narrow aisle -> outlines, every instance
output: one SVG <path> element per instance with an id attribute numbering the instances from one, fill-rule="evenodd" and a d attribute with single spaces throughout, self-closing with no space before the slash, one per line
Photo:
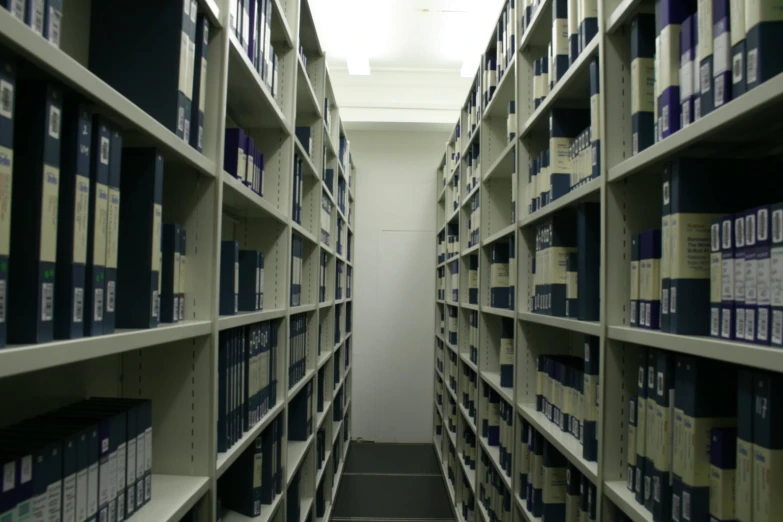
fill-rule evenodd
<path id="1" fill-rule="evenodd" d="M 335 503 L 332 519 L 336 522 L 350 520 L 354 522 L 365 520 L 396 521 L 400 520 L 453 521 L 454 517 L 435 452 L 432 444 L 409 444 L 359 443 L 353 442 L 350 447 L 340 488 Z"/>

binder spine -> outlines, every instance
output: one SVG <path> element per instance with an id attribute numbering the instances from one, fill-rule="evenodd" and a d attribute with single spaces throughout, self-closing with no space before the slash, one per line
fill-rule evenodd
<path id="1" fill-rule="evenodd" d="M 89 204 L 88 247 L 87 254 L 85 300 L 86 310 L 84 326 L 84 335 L 89 336 L 103 335 L 103 323 L 105 308 L 105 269 L 106 263 L 109 203 L 109 169 L 111 146 L 111 134 L 108 123 L 101 116 L 96 116 L 94 123 L 94 139 L 93 143 L 94 155 L 91 165 L 91 178 Z"/>

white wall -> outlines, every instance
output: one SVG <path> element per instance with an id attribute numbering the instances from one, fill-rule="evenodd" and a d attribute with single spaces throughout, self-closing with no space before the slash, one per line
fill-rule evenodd
<path id="1" fill-rule="evenodd" d="M 354 437 L 383 442 L 430 442 L 432 437 L 433 405 L 432 397 L 434 373 L 433 350 L 435 273 L 434 269 L 436 170 L 449 133 L 352 130 L 349 126 L 351 149 L 357 168 L 357 192 L 354 287 L 355 291 L 353 347 L 352 431 Z"/>

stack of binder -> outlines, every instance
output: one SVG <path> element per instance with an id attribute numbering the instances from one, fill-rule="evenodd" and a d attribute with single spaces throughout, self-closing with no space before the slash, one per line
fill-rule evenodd
<path id="1" fill-rule="evenodd" d="M 311 379 L 302 391 L 289 401 L 288 412 L 288 441 L 307 441 L 313 432 L 312 396 L 313 392 L 313 382 Z"/>
<path id="2" fill-rule="evenodd" d="M 320 238 L 321 242 L 327 246 L 331 245 L 332 215 L 332 204 L 331 200 L 325 191 L 322 193 L 321 208 L 321 213 L 320 226 L 321 236 Z"/>
<path id="3" fill-rule="evenodd" d="M 293 182 L 292 203 L 292 220 L 302 226 L 303 175 L 303 160 L 297 153 L 294 156 Z"/>
<path id="4" fill-rule="evenodd" d="M 296 314 L 291 316 L 290 321 L 289 358 L 288 381 L 289 385 L 289 389 L 293 388 L 296 384 L 304 378 L 307 372 L 308 347 L 307 330 L 307 313 Z"/>
<path id="5" fill-rule="evenodd" d="M 152 500 L 153 430 L 152 402 L 147 399 L 91 398 L 4 428 L 0 433 L 3 449 L 2 461 L 4 472 L 3 495 L 5 512 L 26 514 L 35 519 L 54 518 L 58 520 L 76 519 L 78 506 L 87 506 L 86 516 L 129 519 Z M 111 482 L 113 488 L 98 487 Z"/>
<path id="6" fill-rule="evenodd" d="M 464 425 L 462 436 L 462 460 L 466 467 L 470 469 L 475 469 L 476 465 L 477 443 L 475 434 L 470 427 Z"/>
<path id="7" fill-rule="evenodd" d="M 302 302 L 303 261 L 304 249 L 304 241 L 302 237 L 297 234 L 292 234 L 291 257 L 291 289 L 290 306 L 294 307 L 306 304 Z"/>
<path id="8" fill-rule="evenodd" d="M 477 488 L 477 492 L 478 498 L 488 514 L 491 520 L 495 520 L 501 522 L 512 522 L 511 496 L 511 492 L 506 488 L 504 480 L 494 466 L 490 463 L 491 459 L 487 453 L 482 450 L 481 454 L 482 468 L 483 472 L 479 474 Z"/>
<path id="9" fill-rule="evenodd" d="M 278 58 L 271 43 L 272 23 L 272 0 L 229 0 L 229 23 L 232 31 L 256 71 L 266 86 L 271 92 L 273 97 L 277 96 L 279 82 L 278 73 Z"/>
<path id="10" fill-rule="evenodd" d="M 223 169 L 229 174 L 240 181 L 243 185 L 259 196 L 264 196 L 264 175 L 265 155 L 256 147 L 254 139 L 241 128 L 227 128 L 225 132 Z"/>
<path id="11" fill-rule="evenodd" d="M 278 325 L 277 321 L 268 321 L 247 326 L 226 330 L 220 333 L 218 352 L 218 393 L 219 397 L 218 414 L 218 452 L 228 451 L 242 436 L 260 421 L 277 402 L 277 333 Z"/>

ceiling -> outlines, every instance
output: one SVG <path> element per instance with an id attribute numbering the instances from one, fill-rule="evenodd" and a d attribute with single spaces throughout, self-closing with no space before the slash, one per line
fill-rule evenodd
<path id="1" fill-rule="evenodd" d="M 478 57 L 484 50 L 500 11 L 502 0 L 309 0 L 323 49 L 326 53 L 334 90 L 344 119 L 348 122 L 453 124 L 466 97 L 470 79 L 461 77 L 460 72 L 464 62 L 472 58 L 478 63 Z M 369 76 L 348 75 L 347 62 L 348 57 L 368 58 L 371 71 Z"/>

